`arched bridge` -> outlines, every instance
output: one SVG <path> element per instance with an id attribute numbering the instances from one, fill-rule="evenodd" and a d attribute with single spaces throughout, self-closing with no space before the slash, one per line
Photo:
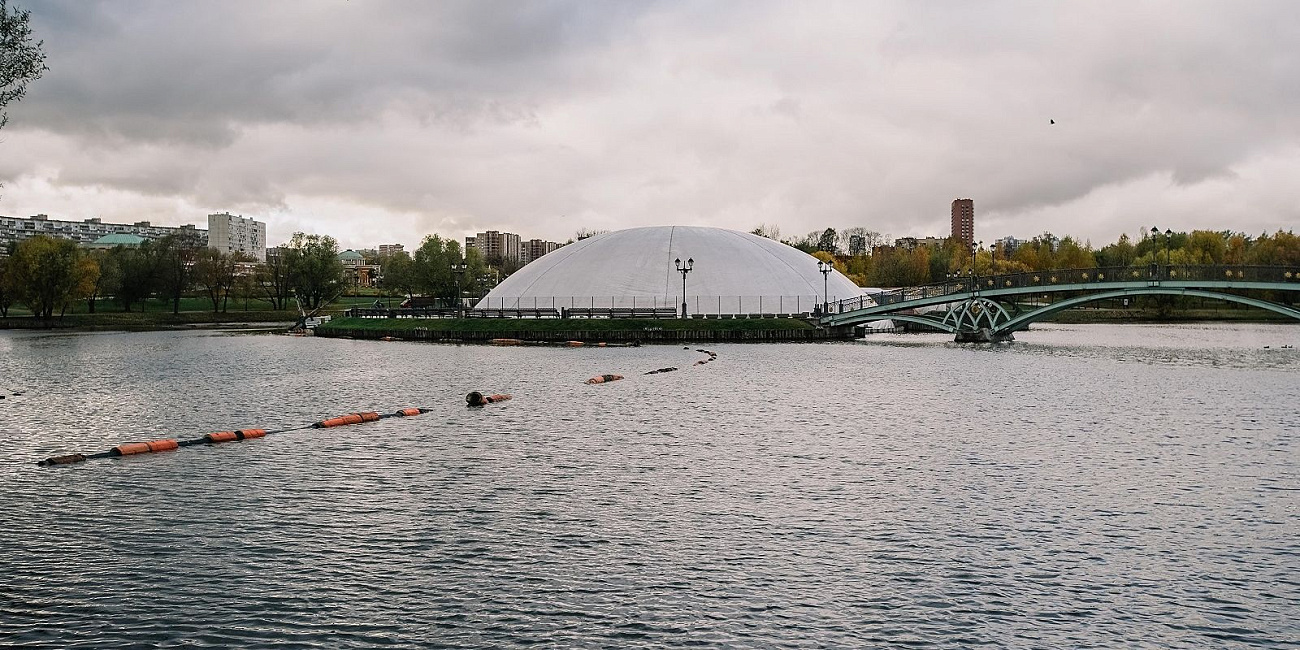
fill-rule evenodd
<path id="1" fill-rule="evenodd" d="M 832 303 L 820 323 L 829 326 L 847 326 L 888 319 L 918 323 L 955 334 L 959 342 L 1009 340 L 1012 332 L 1063 310 L 1098 301 L 1146 295 L 1165 295 L 1199 297 L 1243 304 L 1279 313 L 1300 321 L 1300 308 L 1258 296 L 1263 292 L 1281 292 L 1265 296 L 1285 296 L 1294 304 L 1294 292 L 1300 292 L 1300 267 L 1198 265 L 1194 266 L 1152 265 L 1146 268 L 1122 267 L 1042 271 L 1006 275 L 968 276 L 937 284 L 893 290 L 871 296 Z M 1053 297 L 1051 303 L 1024 308 L 1018 299 L 1029 297 Z M 922 312 L 923 308 L 947 305 L 947 309 Z"/>

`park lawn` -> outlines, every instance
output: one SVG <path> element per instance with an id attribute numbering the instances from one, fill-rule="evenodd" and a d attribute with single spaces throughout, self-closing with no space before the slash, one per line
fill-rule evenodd
<path id="1" fill-rule="evenodd" d="M 335 318 L 317 329 L 334 330 L 365 330 L 389 332 L 399 332 L 420 329 L 449 332 L 517 332 L 522 330 L 537 332 L 598 332 L 659 329 L 664 330 L 717 331 L 801 330 L 814 328 L 808 322 L 793 318 L 749 319 L 517 319 L 508 318 L 413 319 Z"/>

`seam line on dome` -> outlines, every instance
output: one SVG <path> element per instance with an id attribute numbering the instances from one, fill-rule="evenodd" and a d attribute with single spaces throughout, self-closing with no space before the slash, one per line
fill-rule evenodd
<path id="1" fill-rule="evenodd" d="M 667 297 L 671 295 L 670 292 L 673 285 L 673 279 L 672 274 L 675 269 L 666 263 L 665 280 L 665 291 L 664 296 Z M 672 257 L 672 244 L 676 226 L 669 226 L 670 230 L 670 234 L 668 242 L 667 256 Z M 685 294 L 683 294 L 683 301 L 685 301 Z"/>

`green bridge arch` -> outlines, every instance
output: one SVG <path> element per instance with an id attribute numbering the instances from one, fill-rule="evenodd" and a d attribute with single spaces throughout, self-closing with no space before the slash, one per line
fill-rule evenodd
<path id="1" fill-rule="evenodd" d="M 1290 266 L 1208 265 L 1152 265 L 1146 268 L 1114 267 L 1079 269 L 1061 269 L 982 277 L 951 278 L 946 282 L 888 290 L 867 296 L 838 302 L 820 321 L 823 326 L 851 326 L 872 321 L 889 320 L 918 323 L 957 335 L 958 340 L 989 336 L 1004 337 L 1015 330 L 1064 310 L 1092 302 L 1132 296 L 1159 295 L 1198 297 L 1252 306 L 1300 321 L 1300 308 L 1238 294 L 1231 291 L 1267 291 L 1300 292 L 1300 269 Z M 1010 315 L 998 302 L 1019 296 L 1049 293 L 1069 293 L 1070 297 L 1025 313 Z M 939 317 L 928 314 L 907 313 L 919 308 L 954 304 Z"/>
<path id="2" fill-rule="evenodd" d="M 1200 297 L 1242 304 L 1271 311 L 1300 321 L 1300 310 L 1268 301 L 1233 294 L 1195 289 L 1154 287 L 1129 288 L 1073 297 L 1014 317 L 999 327 L 997 331 L 1001 333 L 1010 332 L 1059 312 L 1091 302 L 1141 295 L 1166 295 Z"/>

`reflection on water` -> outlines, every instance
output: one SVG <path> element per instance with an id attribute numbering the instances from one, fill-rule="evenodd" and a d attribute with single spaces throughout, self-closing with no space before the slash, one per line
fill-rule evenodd
<path id="1" fill-rule="evenodd" d="M 1072 325 L 1035 323 L 1030 331 L 1016 333 L 1014 344 L 979 346 L 988 351 L 1002 351 L 1006 353 L 1102 359 L 1112 361 L 1186 366 L 1190 365 L 1247 369 L 1300 369 L 1300 329 L 1292 325 L 1250 325 L 1215 323 L 1171 325 Z M 953 343 L 951 334 L 872 334 L 865 341 L 870 344 L 912 347 L 942 345 L 959 349 L 965 346 Z"/>
<path id="2" fill-rule="evenodd" d="M 1300 640 L 1300 476 L 1295 438 L 1300 428 L 1300 351 L 1300 328 L 1275 325 L 1110 326 L 1037 326 L 1012 345 L 956 346 L 946 336 L 874 335 L 857 344 L 713 345 L 719 360 L 695 368 L 700 353 L 672 346 L 611 349 L 501 348 L 192 333 L 57 335 L 0 333 L 0 473 L 5 524 L 0 542 L 0 639 L 45 647 L 153 644 L 320 646 L 875 646 L 1117 647 L 1139 643 L 1171 647 L 1288 646 Z M 434 408 L 424 416 L 54 469 L 36 468 L 33 461 L 56 453 L 101 450 L 119 442 L 247 427 L 291 426 L 358 409 L 394 410 L 408 405 Z M 471 389 L 515 393 L 509 403 L 469 410 L 462 396 Z M 589 387 L 582 380 L 605 371 L 625 374 L 623 382 Z M 683 370 L 659 375 L 638 374 L 667 365 Z"/>

